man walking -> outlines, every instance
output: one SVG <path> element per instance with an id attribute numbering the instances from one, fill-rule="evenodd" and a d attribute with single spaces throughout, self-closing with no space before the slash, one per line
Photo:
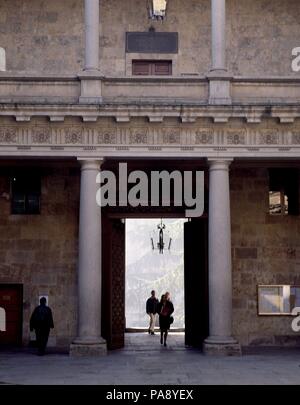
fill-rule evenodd
<path id="1" fill-rule="evenodd" d="M 148 333 L 152 335 L 156 334 L 154 333 L 156 317 L 157 312 L 158 300 L 155 295 L 156 294 L 154 290 L 152 290 L 151 293 L 151 297 L 147 300 L 146 305 L 146 311 L 150 318 L 150 322 L 148 332 Z"/>
<path id="2" fill-rule="evenodd" d="M 40 305 L 36 307 L 30 319 L 30 331 L 35 330 L 38 350 L 38 355 L 44 355 L 50 331 L 50 328 L 54 328 L 52 313 L 51 309 L 46 305 L 46 298 L 42 297 L 40 300 Z"/>

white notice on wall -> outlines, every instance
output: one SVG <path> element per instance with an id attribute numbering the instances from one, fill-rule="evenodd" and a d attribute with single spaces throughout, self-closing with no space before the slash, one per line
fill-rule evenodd
<path id="1" fill-rule="evenodd" d="M 0 307 L 0 332 L 5 332 L 6 330 L 6 313 L 4 308 Z"/>
<path id="2" fill-rule="evenodd" d="M 278 286 L 268 286 L 264 287 L 260 287 L 259 290 L 259 314 L 277 314 L 281 313 L 283 308 L 282 291 L 282 287 Z"/>

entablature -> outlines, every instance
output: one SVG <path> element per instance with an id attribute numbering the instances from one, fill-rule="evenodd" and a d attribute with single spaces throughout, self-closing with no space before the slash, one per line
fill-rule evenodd
<path id="1" fill-rule="evenodd" d="M 138 114 L 132 112 L 128 120 L 116 120 L 116 110 L 87 106 L 85 110 L 69 107 L 68 111 L 61 111 L 57 106 L 55 111 L 44 110 L 38 111 L 28 111 L 16 121 L 8 110 L 6 116 L 0 118 L 0 156 L 5 157 L 79 157 L 83 156 L 130 157 L 140 158 L 147 157 L 209 157 L 220 156 L 234 158 L 242 157 L 255 158 L 300 158 L 300 108 L 294 108 L 294 122 L 282 122 L 279 118 L 285 111 L 278 107 L 267 111 L 261 107 L 259 111 L 244 108 L 228 107 L 211 107 L 193 111 L 197 116 L 194 121 L 185 121 L 179 118 L 187 111 L 173 108 L 164 112 L 162 121 L 144 119 L 150 114 L 150 110 L 143 110 Z M 246 113 L 261 117 L 255 124 L 244 119 Z M 212 119 L 217 113 L 229 119 L 218 120 Z"/>

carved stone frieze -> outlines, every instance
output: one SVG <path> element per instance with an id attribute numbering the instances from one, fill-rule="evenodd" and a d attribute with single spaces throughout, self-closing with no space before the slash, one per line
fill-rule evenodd
<path id="1" fill-rule="evenodd" d="M 279 135 L 278 130 L 274 129 L 263 129 L 260 134 L 260 140 L 259 144 L 264 145 L 278 145 L 279 143 Z"/>
<path id="2" fill-rule="evenodd" d="M 116 144 L 117 142 L 117 135 L 115 131 L 105 130 L 103 131 L 99 131 L 97 139 L 98 144 Z"/>
<path id="3" fill-rule="evenodd" d="M 205 129 L 202 129 L 196 130 L 195 135 L 195 144 L 198 145 L 209 145 L 214 143 L 214 139 L 213 130 L 209 128 Z"/>
<path id="4" fill-rule="evenodd" d="M 140 129 L 130 129 L 128 130 L 127 139 L 129 138 L 129 144 L 148 144 L 149 142 L 148 138 L 149 130 L 146 128 L 142 128 Z"/>
<path id="5" fill-rule="evenodd" d="M 162 140 L 163 144 L 180 144 L 180 130 L 177 128 L 173 128 L 175 129 L 166 129 L 162 130 Z"/>
<path id="6" fill-rule="evenodd" d="M 49 127 L 34 127 L 32 130 L 32 142 L 35 144 L 50 144 L 51 142 L 51 131 Z"/>
<path id="7" fill-rule="evenodd" d="M 72 127 L 70 128 L 66 128 L 65 131 L 65 143 L 68 144 L 82 144 L 83 142 L 83 129 L 80 127 Z"/>
<path id="8" fill-rule="evenodd" d="M 99 151 L 103 150 L 128 151 L 140 148 L 151 151 L 161 151 L 171 148 L 175 151 L 210 153 L 222 151 L 230 152 L 232 150 L 235 155 L 241 151 L 242 156 L 248 153 L 263 153 L 268 154 L 268 149 L 273 153 L 284 154 L 297 153 L 300 146 L 300 129 L 296 125 L 292 128 L 288 127 L 260 128 L 246 125 L 242 128 L 235 128 L 224 125 L 223 127 L 211 125 L 203 127 L 188 124 L 175 126 L 145 124 L 138 126 L 132 126 L 127 124 L 100 126 L 96 124 L 74 124 L 69 126 L 64 123 L 60 124 L 29 125 L 23 124 L 6 125 L 0 126 L 0 144 L 2 148 L 13 147 L 26 151 L 41 146 L 44 153 L 50 152 L 65 153 L 69 150 L 75 151 L 74 147 L 81 151 Z"/>
<path id="9" fill-rule="evenodd" d="M 13 143 L 17 143 L 17 129 L 14 127 L 0 127 L 0 143 L 10 144 Z"/>
<path id="10" fill-rule="evenodd" d="M 245 145 L 246 143 L 246 131 L 242 129 L 241 130 L 239 129 L 236 130 L 234 129 L 227 131 L 227 143 L 230 145 Z"/>

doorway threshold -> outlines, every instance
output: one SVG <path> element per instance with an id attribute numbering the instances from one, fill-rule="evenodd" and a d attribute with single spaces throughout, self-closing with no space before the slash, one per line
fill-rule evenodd
<path id="1" fill-rule="evenodd" d="M 148 328 L 144 327 L 130 327 L 125 329 L 125 333 L 144 333 L 148 332 Z M 171 332 L 178 333 L 184 333 L 185 331 L 185 329 L 183 328 L 173 328 L 172 327 Z M 160 330 L 157 326 L 155 329 L 155 333 L 159 333 L 160 331 Z"/>
<path id="2" fill-rule="evenodd" d="M 128 333 L 125 334 L 125 347 L 121 350 L 126 351 L 149 352 L 156 351 L 154 352 L 161 351 L 165 352 L 170 351 L 176 351 L 187 350 L 185 343 L 185 337 L 183 332 L 176 332 L 172 330 L 168 333 L 167 348 L 160 344 L 160 332 L 155 330 L 155 335 L 149 335 L 148 332 Z"/>

